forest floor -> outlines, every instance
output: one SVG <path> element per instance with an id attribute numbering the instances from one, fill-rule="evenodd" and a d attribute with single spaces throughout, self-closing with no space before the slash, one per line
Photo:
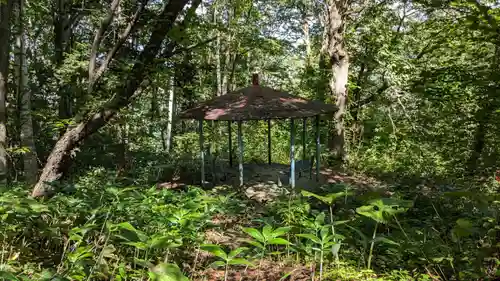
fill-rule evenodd
<path id="1" fill-rule="evenodd" d="M 241 231 L 242 226 L 251 225 L 254 219 L 266 216 L 266 205 L 289 193 L 288 180 L 290 166 L 278 164 L 250 164 L 245 166 L 245 184 L 242 188 L 238 186 L 238 169 L 227 170 L 228 175 L 225 182 L 221 182 L 219 187 L 214 188 L 223 194 L 231 192 L 235 190 L 240 191 L 245 195 L 248 204 L 246 207 L 252 211 L 239 214 L 214 216 L 211 221 L 216 227 L 210 229 L 205 232 L 206 243 L 222 245 L 233 249 L 244 246 L 248 236 Z M 241 281 L 246 280 L 261 280 L 272 281 L 287 280 L 294 281 L 311 280 L 311 276 L 317 275 L 316 266 L 306 265 L 295 262 L 293 254 L 284 261 L 278 262 L 267 259 L 256 261 L 259 265 L 257 269 L 247 267 L 229 270 L 227 280 Z M 316 181 L 314 171 L 311 179 L 307 173 L 296 179 L 296 193 L 305 190 L 316 192 L 320 191 L 320 187 L 327 185 L 348 185 L 351 191 L 357 194 L 361 194 L 368 191 L 373 192 L 379 192 L 385 196 L 389 196 L 393 193 L 388 189 L 388 185 L 370 176 L 363 174 L 337 170 L 329 168 L 325 168 L 320 171 L 319 181 Z M 223 280 L 225 273 L 224 269 L 209 268 L 198 272 L 192 272 L 193 280 L 206 281 Z M 196 259 L 200 259 L 200 263 L 210 258 L 210 254 L 199 251 L 196 255 Z M 167 183 L 167 185 L 179 187 L 183 184 Z"/>

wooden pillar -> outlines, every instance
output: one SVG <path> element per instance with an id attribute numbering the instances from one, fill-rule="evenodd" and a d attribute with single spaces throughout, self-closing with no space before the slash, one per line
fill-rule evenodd
<path id="1" fill-rule="evenodd" d="M 269 119 L 267 120 L 268 130 L 268 164 L 271 165 L 272 161 L 272 151 L 271 134 L 271 119 Z"/>
<path id="2" fill-rule="evenodd" d="M 243 147 L 242 128 L 242 122 L 240 119 L 238 122 L 238 136 L 239 158 L 238 156 L 239 164 L 239 180 L 240 186 L 243 186 L 244 182 L 243 177 Z"/>
<path id="3" fill-rule="evenodd" d="M 229 154 L 229 165 L 231 168 L 233 163 L 232 150 L 232 121 L 228 121 L 228 131 L 229 139 L 228 137 Z"/>
<path id="4" fill-rule="evenodd" d="M 305 161 L 307 160 L 306 147 L 306 132 L 307 118 L 303 118 L 302 138 L 302 146 L 303 144 L 302 150 L 303 158 L 302 156 L 303 161 Z M 312 163 L 311 164 L 312 166 Z"/>
<path id="5" fill-rule="evenodd" d="M 291 165 L 290 172 L 290 184 L 293 190 L 294 187 L 295 189 L 295 131 L 294 120 L 293 117 L 290 121 L 290 163 L 291 161 L 290 167 Z"/>
<path id="6" fill-rule="evenodd" d="M 204 141 L 203 124 L 203 120 L 199 120 L 199 142 L 200 150 L 201 170 L 201 185 L 203 188 L 205 181 L 205 168 L 204 149 Z"/>
<path id="7" fill-rule="evenodd" d="M 320 125 L 319 127 L 320 121 L 320 116 L 318 115 L 317 114 L 315 122 L 316 140 L 316 182 L 319 182 L 320 162 Z"/>

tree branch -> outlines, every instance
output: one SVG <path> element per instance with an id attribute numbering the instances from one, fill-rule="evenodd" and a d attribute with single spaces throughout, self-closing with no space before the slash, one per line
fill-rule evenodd
<path id="1" fill-rule="evenodd" d="M 89 67 L 88 72 L 89 70 L 89 84 L 93 84 L 97 53 L 105 33 L 109 26 L 112 22 L 116 11 L 119 5 L 120 0 L 113 0 L 109 11 L 106 17 L 102 19 L 100 26 L 98 30 L 95 35 L 90 54 Z"/>
<path id="2" fill-rule="evenodd" d="M 208 39 L 189 46 L 183 48 L 179 48 L 175 49 L 172 53 L 172 55 L 178 54 L 180 53 L 189 51 L 203 46 L 215 40 L 218 37 L 215 37 Z"/>
<path id="3" fill-rule="evenodd" d="M 119 36 L 117 41 L 113 47 L 109 51 L 106 56 L 104 62 L 100 66 L 96 72 L 92 75 L 94 79 L 89 79 L 89 91 L 90 92 L 94 86 L 108 68 L 109 65 L 114 58 L 116 54 L 121 47 L 126 41 L 137 22 L 148 1 L 149 0 L 141 0 L 138 8 L 134 14 L 131 20 L 125 29 Z M 89 72 L 89 78 L 92 76 Z"/>
<path id="4" fill-rule="evenodd" d="M 178 25 L 180 30 L 183 30 L 194 15 L 196 10 L 201 3 L 201 0 L 194 0 L 186 15 L 182 21 Z M 176 50 L 178 46 L 178 42 L 171 40 L 172 41 L 168 42 L 163 51 L 161 54 L 162 59 L 163 58 L 168 58 L 175 54 L 182 52 L 182 50 Z M 215 38 L 214 38 L 210 40 L 215 40 Z"/>

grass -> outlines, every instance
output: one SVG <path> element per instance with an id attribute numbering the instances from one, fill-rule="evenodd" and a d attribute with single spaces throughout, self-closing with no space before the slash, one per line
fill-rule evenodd
<path id="1" fill-rule="evenodd" d="M 392 199 L 384 198 L 386 192 L 360 190 L 351 186 L 354 195 L 340 198 L 333 204 L 318 199 L 327 198 L 332 192 L 345 190 L 345 185 L 327 186 L 315 196 L 290 195 L 264 205 L 248 200 L 227 189 L 203 190 L 193 186 L 181 191 L 174 191 L 145 186 L 122 186 L 92 175 L 82 178 L 75 186 L 46 201 L 37 201 L 29 198 L 27 188 L 19 186 L 3 191 L 0 196 L 0 279 L 11 280 L 279 280 L 292 276 L 297 280 L 416 280 L 492 280 L 500 275 L 499 244 L 500 234 L 498 196 L 485 190 L 444 192 L 435 187 L 424 193 L 415 187 L 395 186 L 391 187 Z M 332 234 L 332 220 L 336 226 Z"/>

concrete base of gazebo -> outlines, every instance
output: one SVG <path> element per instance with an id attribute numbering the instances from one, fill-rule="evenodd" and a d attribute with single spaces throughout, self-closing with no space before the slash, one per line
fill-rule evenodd
<path id="1" fill-rule="evenodd" d="M 324 181 L 316 181 L 315 173 L 310 177 L 309 173 L 303 173 L 300 177 L 297 172 L 295 179 L 295 187 L 292 188 L 290 182 L 290 165 L 272 163 L 272 165 L 255 163 L 253 164 L 244 164 L 243 167 L 245 171 L 244 178 L 245 185 L 240 186 L 240 178 L 239 167 L 230 167 L 223 165 L 216 165 L 216 167 L 226 166 L 222 170 L 218 167 L 214 173 L 207 173 L 205 187 L 211 186 L 218 188 L 221 186 L 228 186 L 232 190 L 236 187 L 249 198 L 261 202 L 271 201 L 277 197 L 305 189 L 313 191 L 319 187 Z M 215 177 L 215 182 L 211 182 L 214 175 Z"/>

